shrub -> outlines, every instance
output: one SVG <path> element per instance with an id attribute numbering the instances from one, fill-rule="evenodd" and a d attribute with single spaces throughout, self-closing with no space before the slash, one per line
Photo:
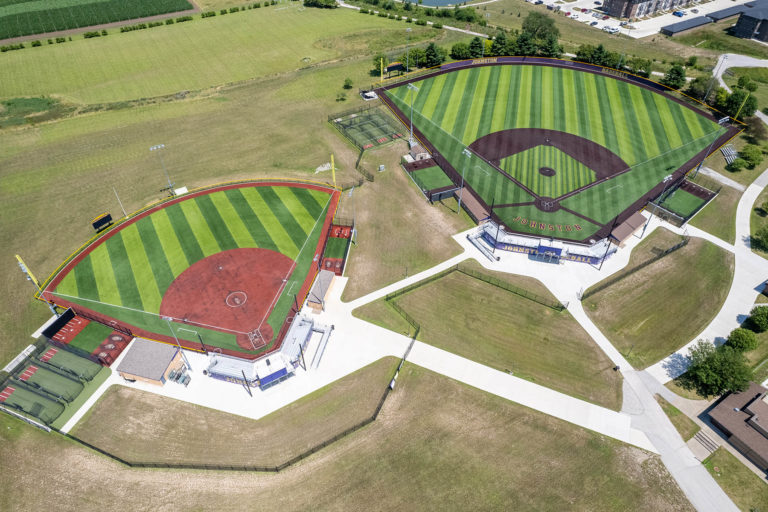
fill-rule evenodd
<path id="1" fill-rule="evenodd" d="M 8 51 L 17 50 L 25 48 L 24 44 L 22 43 L 18 43 L 16 44 L 12 44 L 8 45 L 0 46 L 0 52 L 4 52 L 3 53 Z"/>
<path id="2" fill-rule="evenodd" d="M 253 5 L 254 8 L 259 8 L 261 7 L 261 3 L 259 2 L 255 3 Z"/>
<path id="3" fill-rule="evenodd" d="M 56 37 L 55 40 L 56 43 L 62 43 L 66 42 L 66 39 L 63 37 Z"/>
<path id="4" fill-rule="evenodd" d="M 85 32 L 83 35 L 85 39 L 97 37 L 101 37 L 101 33 L 97 31 L 91 31 L 89 32 Z"/>
<path id="5" fill-rule="evenodd" d="M 33 47 L 37 47 L 42 46 L 42 45 L 41 41 L 37 40 L 33 41 L 31 43 L 32 48 Z"/>
<path id="6" fill-rule="evenodd" d="M 436 23 L 438 22 L 434 23 L 433 23 L 432 27 L 436 29 L 442 29 L 443 27 L 444 26 L 440 23 Z"/>
<path id="7" fill-rule="evenodd" d="M 221 9 L 220 12 L 221 15 L 225 15 L 227 14 L 227 10 L 225 9 Z"/>
<path id="8" fill-rule="evenodd" d="M 387 13 L 383 12 L 379 12 L 378 15 L 378 17 L 381 17 L 386 18 L 387 17 Z"/>
<path id="9" fill-rule="evenodd" d="M 240 11 L 239 7 L 232 7 L 229 9 L 229 13 L 235 13 Z"/>
<path id="10" fill-rule="evenodd" d="M 105 29 L 101 31 L 101 35 L 103 36 L 107 36 L 108 34 L 107 29 L 106 31 Z M 159 23 L 157 24 L 161 24 L 163 23 Z"/>
<path id="11" fill-rule="evenodd" d="M 726 169 L 731 172 L 738 172 L 742 170 L 747 167 L 747 163 L 744 159 L 740 158 L 736 158 L 735 160 L 726 166 Z"/>
<path id="12" fill-rule="evenodd" d="M 369 10 L 365 8 L 361 8 L 359 12 L 361 14 L 368 14 Z"/>
<path id="13" fill-rule="evenodd" d="M 748 322 L 749 329 L 759 333 L 765 332 L 768 328 L 768 306 L 757 306 L 752 309 Z"/>
<path id="14" fill-rule="evenodd" d="M 416 20 L 416 25 L 425 26 L 427 25 L 427 21 L 423 19 Z"/>
<path id="15" fill-rule="evenodd" d="M 762 161 L 763 157 L 762 151 L 759 146 L 751 144 L 747 144 L 739 153 L 739 157 L 743 159 L 746 163 L 748 167 L 752 169 L 756 166 Z"/>
<path id="16" fill-rule="evenodd" d="M 174 20 L 171 18 L 165 20 L 165 25 L 169 25 L 174 24 Z"/>
<path id="17" fill-rule="evenodd" d="M 216 16 L 216 12 L 214 11 L 207 11 L 209 12 L 204 12 L 201 14 L 201 18 L 204 18 Z"/>
<path id="18" fill-rule="evenodd" d="M 740 352 L 747 352 L 755 349 L 758 344 L 758 340 L 754 332 L 745 328 L 737 328 L 730 333 L 727 339 L 727 345 L 732 347 Z"/>
<path id="19" fill-rule="evenodd" d="M 176 24 L 177 23 L 180 23 L 193 20 L 192 16 L 183 16 L 175 19 Z"/>
<path id="20" fill-rule="evenodd" d="M 54 44 L 54 41 L 51 39 L 49 39 L 47 40 L 48 44 Z"/>

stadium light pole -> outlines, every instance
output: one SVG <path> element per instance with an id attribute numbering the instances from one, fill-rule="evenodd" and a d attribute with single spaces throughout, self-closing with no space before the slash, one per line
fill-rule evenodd
<path id="1" fill-rule="evenodd" d="M 420 89 L 412 83 L 409 83 L 407 87 L 408 87 L 410 94 L 410 126 L 409 145 L 409 149 L 413 148 L 414 144 L 413 133 L 413 92 Z"/>
<path id="2" fill-rule="evenodd" d="M 174 184 L 171 181 L 166 169 L 162 156 L 162 152 L 158 152 L 159 159 L 168 184 L 168 189 L 171 196 L 175 196 L 175 193 L 173 187 Z M 149 148 L 150 152 L 157 151 L 165 148 L 165 144 L 157 144 L 159 145 L 154 145 Z"/>
<path id="3" fill-rule="evenodd" d="M 672 175 L 671 174 L 664 177 L 663 182 L 665 184 L 664 188 L 662 192 L 662 196 L 664 194 L 669 183 L 672 179 Z M 643 230 L 640 236 L 641 240 L 647 228 L 653 215 L 651 212 L 643 228 Z"/>
<path id="4" fill-rule="evenodd" d="M 501 229 L 503 229 L 503 225 L 499 224 L 497 224 L 497 230 L 494 242 L 495 241 L 492 253 L 495 254 L 495 250 L 496 246 L 498 243 L 498 239 L 500 232 Z"/>
<path id="5" fill-rule="evenodd" d="M 712 142 L 702 158 L 701 162 L 700 162 L 695 171 L 693 177 L 694 179 L 698 175 L 699 171 L 702 166 L 704 161 L 709 155 L 715 142 L 718 141 L 716 137 Z M 721 127 L 729 120 L 728 116 L 718 119 L 718 123 Z M 747 98 L 750 96 L 748 94 Z M 746 97 L 745 100 L 746 102 Z"/>
<path id="6" fill-rule="evenodd" d="M 409 72 L 409 46 L 410 34 L 412 30 L 409 26 L 406 30 L 407 34 L 406 55 L 406 74 L 410 73 Z"/>
<path id="7" fill-rule="evenodd" d="M 713 77 L 708 88 L 703 101 L 706 105 L 707 100 L 712 88 L 717 81 L 717 69 L 723 65 L 724 65 L 727 60 L 728 56 L 724 54 L 723 60 L 718 63 L 719 65 L 715 67 L 715 69 L 713 73 Z"/>
<path id="8" fill-rule="evenodd" d="M 171 317 L 163 316 L 162 319 L 166 320 L 169 328 L 175 340 L 184 361 L 189 370 L 192 371 L 191 365 L 188 360 L 184 353 L 177 336 L 171 325 Z"/>
<path id="9" fill-rule="evenodd" d="M 462 168 L 462 175 L 461 184 L 458 203 L 457 214 L 460 214 L 461 207 L 463 194 L 464 182 L 466 168 L 466 164 Z M 468 148 L 464 148 L 462 154 L 469 158 L 471 157 L 471 153 Z"/>

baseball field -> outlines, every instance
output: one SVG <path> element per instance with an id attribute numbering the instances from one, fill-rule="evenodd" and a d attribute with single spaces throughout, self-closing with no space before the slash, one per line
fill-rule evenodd
<path id="1" fill-rule="evenodd" d="M 272 347 L 290 309 L 302 301 L 316 269 L 315 265 L 338 200 L 338 194 L 325 186 L 276 182 L 227 185 L 182 196 L 144 211 L 108 232 L 71 259 L 49 279 L 43 296 L 63 306 L 71 306 L 110 324 L 112 320 L 140 335 L 172 342 L 176 339 L 193 348 L 218 348 L 227 353 L 256 354 Z"/>
<path id="2" fill-rule="evenodd" d="M 410 116 L 423 141 L 445 160 L 444 170 L 456 183 L 461 177 L 488 209 L 512 231 L 553 236 L 573 240 L 587 240 L 601 230 L 606 233 L 614 220 L 643 206 L 647 199 L 661 192 L 665 175 L 680 176 L 702 157 L 712 142 L 726 136 L 729 130 L 717 124 L 712 118 L 667 95 L 609 75 L 559 66 L 556 60 L 534 64 L 474 65 L 470 62 L 455 70 L 445 70 L 410 83 L 385 86 L 385 93 L 401 120 L 407 124 Z"/>

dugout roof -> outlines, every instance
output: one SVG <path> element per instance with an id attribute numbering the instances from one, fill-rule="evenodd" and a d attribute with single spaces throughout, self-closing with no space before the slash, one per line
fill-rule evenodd
<path id="1" fill-rule="evenodd" d="M 177 347 L 163 343 L 151 341 L 141 338 L 135 338 L 129 347 L 123 359 L 116 370 L 120 373 L 124 373 L 152 380 L 161 380 L 169 366 L 176 356 L 179 350 Z"/>

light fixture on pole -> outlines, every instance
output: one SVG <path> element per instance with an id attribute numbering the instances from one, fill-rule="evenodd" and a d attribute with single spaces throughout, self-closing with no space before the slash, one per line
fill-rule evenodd
<path id="1" fill-rule="evenodd" d="M 663 196 L 669 183 L 672 181 L 673 176 L 672 175 L 668 175 L 664 177 L 663 182 L 665 185 L 662 192 L 661 197 Z M 641 240 L 647 228 L 653 215 L 651 212 L 643 228 L 643 230 L 640 236 Z"/>
<path id="2" fill-rule="evenodd" d="M 61 315 L 57 312 L 53 303 L 46 300 L 43 296 L 43 289 L 40 283 L 19 255 L 16 255 L 17 262 L 20 268 L 26 279 L 32 283 L 36 287 L 38 296 L 41 300 L 45 301 L 51 311 L 57 318 Z"/>
<path id="3" fill-rule="evenodd" d="M 717 69 L 723 65 L 724 65 L 727 60 L 728 56 L 724 54 L 722 60 L 718 62 L 718 64 L 715 68 L 712 79 L 703 100 L 703 103 L 707 104 L 707 100 L 712 88 L 717 80 Z"/>
<path id="4" fill-rule="evenodd" d="M 410 94 L 410 125 L 409 144 L 409 148 L 412 148 L 414 146 L 413 131 L 413 92 L 420 89 L 412 83 L 409 83 L 407 87 L 408 87 Z"/>
<path id="5" fill-rule="evenodd" d="M 718 140 L 715 137 L 707 150 L 703 156 L 701 161 L 697 167 L 694 173 L 693 177 L 694 179 L 698 175 L 699 171 L 702 166 L 704 161 L 709 155 L 715 142 Z M 728 116 L 718 119 L 718 124 L 721 126 L 728 122 Z"/>
<path id="6" fill-rule="evenodd" d="M 463 194 L 466 165 L 462 167 L 461 184 L 458 203 L 457 214 L 459 214 L 461 209 L 462 200 Z M 473 155 L 468 148 L 464 148 L 462 154 L 469 158 Z"/>
<path id="7" fill-rule="evenodd" d="M 410 73 L 409 72 L 409 55 L 410 57 L 409 50 L 409 46 L 410 34 L 412 30 L 409 26 L 406 30 L 407 34 L 406 55 L 406 74 Z"/>
<path id="8" fill-rule="evenodd" d="M 205 353 L 208 354 L 208 351 L 206 346 L 203 341 L 202 337 L 199 333 L 198 331 L 190 329 L 184 328 L 177 328 L 177 331 L 184 331 L 196 334 L 197 337 Z"/>
<path id="9" fill-rule="evenodd" d="M 495 254 L 495 250 L 497 245 L 498 245 L 498 239 L 500 231 L 504 229 L 504 226 L 500 224 L 497 224 L 497 230 L 494 242 L 494 245 L 492 253 Z"/>
<path id="10" fill-rule="evenodd" d="M 171 332 L 178 347 L 184 361 L 187 367 L 190 371 L 192 370 L 191 366 L 185 354 L 176 334 L 171 325 L 172 318 L 165 316 L 160 317 L 166 321 Z"/>
<path id="11" fill-rule="evenodd" d="M 174 187 L 173 189 L 174 184 L 171 181 L 166 169 L 162 156 L 162 152 L 158 152 L 158 154 L 162 168 L 168 183 L 168 187 L 160 190 L 168 190 L 171 196 L 175 196 Z M 149 148 L 151 152 L 160 150 L 165 148 L 165 144 L 157 144 L 159 145 L 154 145 Z"/>

